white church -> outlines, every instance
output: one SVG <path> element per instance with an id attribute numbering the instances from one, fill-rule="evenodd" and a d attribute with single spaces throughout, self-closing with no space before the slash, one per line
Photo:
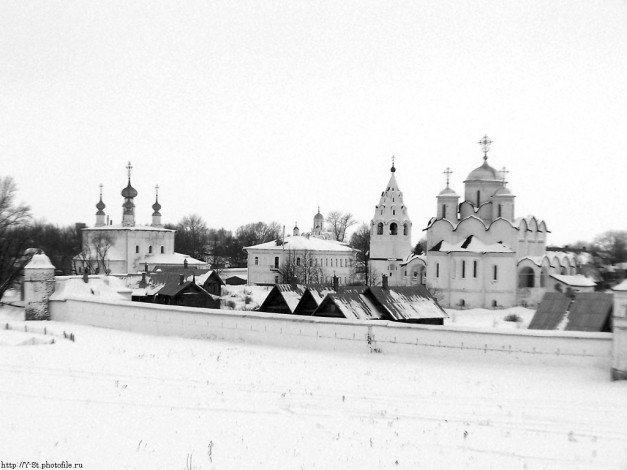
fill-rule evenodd
<path id="1" fill-rule="evenodd" d="M 589 289 L 590 285 L 580 286 L 583 277 L 578 275 L 575 254 L 546 251 L 548 229 L 544 221 L 533 216 L 515 218 L 515 197 L 507 187 L 506 170 L 498 171 L 488 164 L 488 154 L 492 141 L 486 136 L 479 142 L 483 150 L 483 164 L 469 173 L 464 182 L 464 196 L 460 203 L 460 196 L 449 186 L 450 169 L 446 171 L 447 185 L 437 196 L 436 216 L 430 220 L 425 230 L 427 235 L 426 256 L 411 255 L 411 222 L 396 180 L 394 165 L 387 187 L 383 192 L 371 223 L 370 266 L 373 275 L 388 276 L 389 285 L 425 284 L 435 292 L 443 305 L 453 307 L 479 307 L 490 308 L 537 304 L 547 290 L 562 290 L 568 287 Z"/>
<path id="2" fill-rule="evenodd" d="M 102 185 L 100 185 L 100 199 L 96 206 L 97 210 L 95 226 L 82 229 L 82 252 L 73 258 L 77 273 L 93 273 L 122 274 L 136 273 L 146 269 L 152 270 L 160 266 L 172 266 L 207 267 L 206 263 L 174 251 L 175 230 L 164 228 L 161 221 L 161 206 L 158 199 L 158 185 L 155 189 L 155 202 L 152 206 L 152 223 L 148 225 L 136 224 L 134 199 L 139 194 L 131 184 L 131 166 L 130 161 L 127 166 L 128 176 L 128 183 L 121 193 L 123 200 L 122 224 L 116 225 L 111 224 L 104 211 L 106 207 L 102 199 Z"/>

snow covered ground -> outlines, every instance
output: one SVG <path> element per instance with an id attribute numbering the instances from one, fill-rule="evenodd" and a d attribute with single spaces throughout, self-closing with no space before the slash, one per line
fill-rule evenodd
<path id="1" fill-rule="evenodd" d="M 465 361 L 366 354 L 332 353 L 142 335 L 54 322 L 44 322 L 49 332 L 67 331 L 76 334 L 76 342 L 60 339 L 49 345 L 0 346 L 0 461 L 75 462 L 89 469 L 253 469 L 418 468 L 473 469 L 627 469 L 627 382 L 609 382 L 609 370 L 513 366 Z M 21 328 L 20 309 L 0 307 L 0 321 Z M 43 324 L 28 322 L 29 328 Z M 19 333 L 3 331 L 3 336 Z"/>

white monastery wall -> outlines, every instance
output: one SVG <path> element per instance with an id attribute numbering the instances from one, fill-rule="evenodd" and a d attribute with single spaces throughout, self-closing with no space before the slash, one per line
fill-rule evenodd
<path id="1" fill-rule="evenodd" d="M 65 300 L 49 302 L 52 320 L 151 334 L 178 336 L 189 338 L 236 341 L 287 347 L 406 355 L 419 357 L 426 355 L 462 360 L 471 359 L 530 364 L 547 364 L 559 366 L 598 367 L 609 369 L 612 361 L 612 335 L 608 333 L 585 333 L 519 330 L 515 332 L 502 332 L 479 329 L 462 329 L 458 327 L 402 324 L 388 322 L 348 321 L 341 319 L 302 317 L 253 312 L 201 309 L 112 301 Z"/>

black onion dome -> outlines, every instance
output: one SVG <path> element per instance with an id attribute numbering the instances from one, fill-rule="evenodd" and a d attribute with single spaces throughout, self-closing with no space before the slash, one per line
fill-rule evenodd
<path id="1" fill-rule="evenodd" d="M 159 203 L 157 199 L 156 201 L 152 206 L 152 208 L 154 211 L 153 215 L 160 215 L 160 213 L 159 212 L 162 206 Z"/>
<path id="2" fill-rule="evenodd" d="M 129 199 L 131 199 L 137 196 L 138 194 L 137 190 L 131 186 L 130 179 L 129 180 L 127 187 L 123 189 L 121 193 L 122 197 Z"/>
<path id="3" fill-rule="evenodd" d="M 96 209 L 97 207 L 98 211 L 96 215 L 105 215 L 103 211 L 105 208 L 106 207 L 101 198 L 100 200 L 96 205 Z"/>

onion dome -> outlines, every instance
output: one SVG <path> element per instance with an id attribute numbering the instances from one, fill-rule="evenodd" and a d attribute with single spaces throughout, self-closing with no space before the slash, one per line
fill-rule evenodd
<path id="1" fill-rule="evenodd" d="M 133 202 L 129 199 L 130 200 L 125 201 L 122 206 L 124 209 L 126 214 L 127 213 L 131 213 L 135 206 Z"/>
<path id="2" fill-rule="evenodd" d="M 314 216 L 314 220 L 324 220 L 324 216 L 320 213 L 320 209 L 318 207 L 318 213 Z"/>
<path id="3" fill-rule="evenodd" d="M 137 190 L 131 186 L 130 179 L 130 177 L 126 188 L 123 189 L 121 193 L 122 197 L 129 199 L 135 198 L 138 194 Z"/>
<path id="4" fill-rule="evenodd" d="M 159 203 L 157 198 L 155 202 L 152 206 L 153 212 L 154 210 L 153 216 L 157 216 L 161 215 L 159 212 L 162 206 Z"/>
<path id="5" fill-rule="evenodd" d="M 102 200 L 102 196 L 101 194 L 99 202 L 95 205 L 98 210 L 96 214 L 97 215 L 105 215 L 104 210 L 106 206 Z"/>

